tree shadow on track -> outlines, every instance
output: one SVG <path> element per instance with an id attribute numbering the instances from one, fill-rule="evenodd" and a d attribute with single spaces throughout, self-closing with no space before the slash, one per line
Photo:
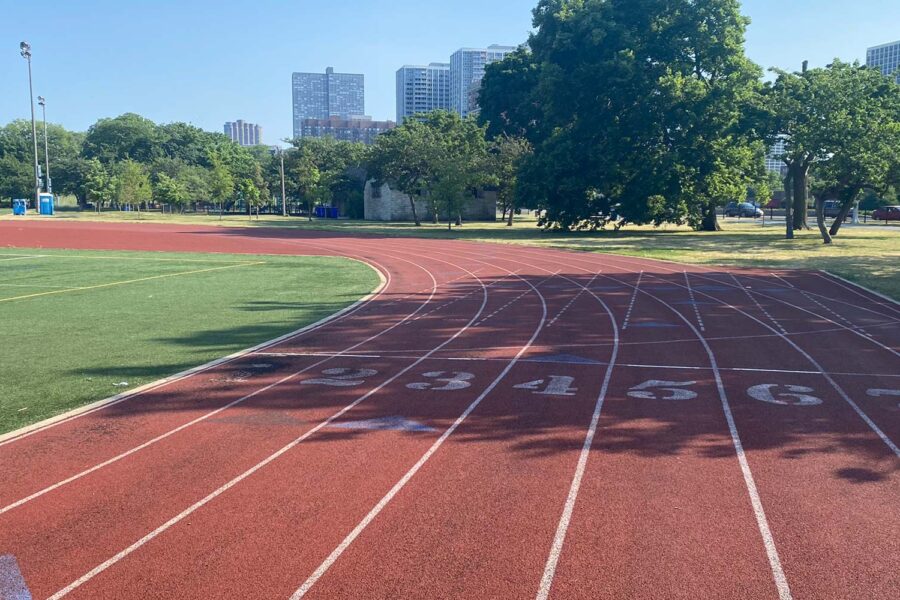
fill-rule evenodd
<path id="1" fill-rule="evenodd" d="M 447 444 L 482 444 L 509 454 L 539 475 L 541 458 L 565 454 L 575 458 L 581 449 L 611 348 L 612 326 L 600 304 L 587 298 L 564 313 L 564 318 L 598 342 L 590 351 L 597 366 L 578 365 L 579 385 L 589 387 L 582 377 L 588 367 L 593 378 L 591 394 L 528 405 L 512 386 L 523 381 L 503 380 L 449 439 Z M 832 475 L 860 485 L 882 482 L 898 468 L 883 444 L 846 405 L 834 407 L 835 401 L 799 413 L 795 407 L 764 406 L 748 396 L 745 381 L 757 381 L 749 376 L 727 388 L 744 448 L 752 460 L 756 454 L 787 460 L 803 460 L 813 456 L 841 457 Z M 632 408 L 638 400 L 628 395 L 631 383 L 621 383 L 617 374 L 629 367 L 615 367 L 592 449 L 593 454 L 627 454 L 649 458 L 671 456 L 698 457 L 707 460 L 735 460 L 735 451 L 721 404 L 714 394 L 701 403 L 655 409 L 651 402 L 638 411 Z M 504 309 L 522 318 L 496 318 L 472 329 L 473 348 L 462 344 L 468 333 L 455 342 L 457 353 L 437 363 L 426 361 L 411 372 L 416 375 L 432 370 L 467 371 L 469 362 L 452 363 L 449 358 L 499 360 L 492 376 L 473 381 L 465 392 L 448 392 L 447 401 L 424 402 L 415 399 L 415 392 L 405 389 L 403 378 L 359 404 L 344 417 L 359 421 L 399 417 L 433 428 L 433 432 L 410 431 L 397 434 L 427 438 L 445 430 L 516 352 L 504 347 L 507 339 L 520 339 L 536 326 L 532 314 L 514 306 Z M 139 401 L 116 404 L 103 412 L 113 418 L 125 418 L 140 413 L 172 413 L 211 410 L 298 371 L 300 357 L 251 355 L 194 375 L 199 384 L 185 393 L 166 387 L 144 393 Z M 241 412 L 224 411 L 209 421 L 259 431 L 263 436 L 269 428 L 295 429 L 299 434 L 320 422 L 309 415 L 334 414 L 368 391 L 366 386 L 325 388 L 300 385 L 303 375 L 241 404 Z M 378 331 L 419 307 L 430 294 L 414 290 L 379 296 L 356 313 L 272 349 L 271 353 L 288 346 L 292 352 L 335 352 L 347 346 L 350 335 Z M 522 277 L 545 293 L 549 318 L 561 313 L 583 285 L 610 303 L 620 329 L 637 273 L 617 273 L 612 281 L 572 269 L 563 271 L 569 285 L 547 285 L 547 273 L 535 269 Z M 396 352 L 404 335 L 410 355 L 429 345 L 421 340 L 448 340 L 472 314 L 465 308 L 451 324 L 441 311 L 362 347 L 360 353 Z M 222 339 L 254 341 L 282 334 L 291 324 L 279 322 L 260 327 L 221 328 L 164 341 L 199 348 L 216 348 Z M 587 352 L 579 335 L 558 335 L 547 329 L 535 341 L 540 350 L 525 355 L 523 364 L 532 356 L 575 356 Z M 180 370 L 188 365 L 162 365 L 147 369 L 102 364 L 86 371 L 126 378 Z M 327 427 L 303 443 L 316 444 L 367 438 L 373 431 Z M 690 318 L 693 306 L 670 307 L 641 296 L 642 309 L 669 320 L 679 319 L 673 309 Z M 674 275 L 661 270 L 653 275 L 667 285 L 669 298 L 688 299 L 682 272 Z M 706 388 L 715 389 L 707 355 L 699 353 L 690 359 L 703 370 L 691 372 L 690 378 Z M 528 362 L 534 380 L 567 373 L 565 359 L 554 363 Z M 741 290 L 724 290 L 728 302 L 749 313 L 760 314 L 753 301 Z M 472 285 L 462 282 L 439 292 L 432 304 L 437 307 L 469 292 Z M 630 329 L 622 333 L 625 344 L 635 339 L 666 343 L 666 330 L 644 330 L 637 339 Z M 244 310 L 281 310 L 293 303 L 262 299 L 244 306 Z M 734 351 L 733 364 L 746 349 L 747 342 L 715 346 L 718 359 Z M 334 359 L 314 372 L 331 367 L 357 368 L 365 365 L 356 359 Z M 483 277 L 484 284 L 499 289 L 511 280 L 503 277 Z M 735 315 L 732 329 L 738 334 L 747 323 Z M 702 274 L 725 282 L 729 271 Z M 612 282 L 629 290 L 624 296 L 609 289 Z M 394 362 L 398 371 L 415 357 Z M 269 364 L 262 371 L 252 365 Z M 880 423 L 884 415 L 872 415 Z"/>

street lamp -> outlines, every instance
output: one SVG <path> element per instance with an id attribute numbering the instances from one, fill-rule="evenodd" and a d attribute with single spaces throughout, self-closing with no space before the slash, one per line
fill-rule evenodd
<path id="1" fill-rule="evenodd" d="M 34 159 L 35 193 L 35 209 L 39 211 L 39 200 L 41 185 L 41 181 L 38 160 L 38 153 L 36 135 L 36 130 L 32 81 L 31 58 L 31 46 L 25 41 L 20 42 L 20 55 L 27 60 L 28 68 L 30 101 L 32 130 L 33 152 Z"/>
<path id="2" fill-rule="evenodd" d="M 46 116 L 46 99 L 42 96 L 38 96 L 38 103 L 42 108 L 42 112 L 44 135 L 45 157 L 45 166 L 46 170 L 45 175 L 45 190 L 47 193 L 52 195 L 52 185 L 50 172 L 50 168 L 48 144 L 48 138 Z"/>

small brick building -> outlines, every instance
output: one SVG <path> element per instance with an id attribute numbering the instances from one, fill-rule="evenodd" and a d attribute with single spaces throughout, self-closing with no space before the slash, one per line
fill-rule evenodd
<path id="1" fill-rule="evenodd" d="M 413 217 L 408 195 L 393 190 L 386 184 L 376 186 L 374 181 L 370 180 L 365 184 L 364 199 L 364 219 L 371 221 L 412 221 Z M 477 197 L 469 197 L 462 204 L 462 218 L 466 221 L 496 221 L 497 201 L 496 192 L 479 190 Z M 433 221 L 431 203 L 426 200 L 416 200 L 416 207 L 419 218 L 423 221 Z M 439 213 L 438 218 L 443 221 L 447 220 L 446 214 Z"/>

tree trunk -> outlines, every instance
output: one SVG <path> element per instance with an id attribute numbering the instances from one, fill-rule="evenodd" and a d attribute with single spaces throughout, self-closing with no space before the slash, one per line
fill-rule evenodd
<path id="1" fill-rule="evenodd" d="M 409 199 L 412 213 L 415 224 L 417 227 L 421 226 L 420 218 L 417 213 L 417 207 L 416 209 L 415 199 L 411 193 Z"/>
<path id="2" fill-rule="evenodd" d="M 801 163 L 796 163 L 790 167 L 793 171 L 791 176 L 793 187 L 792 193 L 793 199 L 793 228 L 796 230 L 806 230 L 810 229 L 808 222 L 808 179 L 809 167 Z"/>
<path id="3" fill-rule="evenodd" d="M 461 212 L 459 211 L 457 211 L 456 225 L 458 226 L 462 226 L 462 219 Z"/>
<path id="4" fill-rule="evenodd" d="M 703 218 L 700 227 L 700 231 L 721 231 L 721 228 L 718 222 L 717 217 L 716 205 L 712 202 L 710 202 L 705 205 Z"/>
<path id="5" fill-rule="evenodd" d="M 837 216 L 834 220 L 832 224 L 829 232 L 832 237 L 837 235 L 844 221 L 852 209 L 856 201 L 859 192 L 856 192 L 843 201 L 841 208 Z"/>
<path id="6" fill-rule="evenodd" d="M 824 195 L 820 195 L 815 201 L 816 209 L 816 222 L 825 244 L 832 244 L 832 239 L 825 225 L 824 208 Z"/>
<path id="7" fill-rule="evenodd" d="M 513 224 L 514 206 L 510 206 L 510 208 L 508 218 L 506 225 L 511 228 Z"/>

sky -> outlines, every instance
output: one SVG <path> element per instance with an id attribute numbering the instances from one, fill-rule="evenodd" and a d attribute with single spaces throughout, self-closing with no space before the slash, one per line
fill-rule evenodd
<path id="1" fill-rule="evenodd" d="M 47 97 L 48 120 L 75 130 L 85 130 L 99 118 L 134 112 L 158 122 L 185 121 L 211 131 L 221 131 L 224 122 L 239 119 L 262 125 L 264 143 L 275 144 L 291 135 L 291 72 L 322 72 L 330 65 L 337 71 L 365 74 L 366 113 L 377 119 L 395 119 L 395 72 L 401 65 L 448 61 L 451 53 L 461 47 L 483 47 L 493 43 L 515 45 L 525 41 L 531 28 L 531 10 L 538 0 L 325 0 L 228 0 L 129 0 L 43 0 L 39 2 L 0 0 L 0 124 L 29 115 L 26 63 L 19 55 L 19 41 L 26 40 L 32 45 L 35 94 Z M 834 58 L 864 61 L 866 47 L 900 40 L 900 1 L 880 0 L 744 0 L 742 11 L 753 20 L 747 33 L 747 55 L 763 67 L 798 69 L 805 58 L 814 66 L 824 66 Z"/>

